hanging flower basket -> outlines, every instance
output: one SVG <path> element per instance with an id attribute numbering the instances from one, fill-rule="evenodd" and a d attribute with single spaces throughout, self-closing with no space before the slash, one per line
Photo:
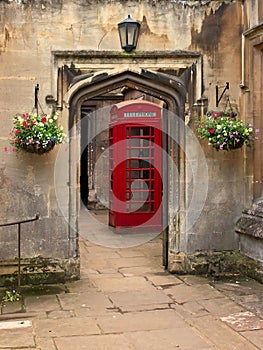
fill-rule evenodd
<path id="1" fill-rule="evenodd" d="M 66 136 L 63 131 L 63 127 L 58 125 L 57 120 L 59 115 L 55 114 L 53 116 L 47 115 L 39 115 L 35 113 L 30 112 L 25 114 L 20 115 L 18 114 L 13 117 L 14 126 L 10 134 L 10 144 L 18 151 L 25 151 L 30 153 L 43 154 L 48 152 L 52 150 L 56 144 L 61 144 Z"/>
<path id="2" fill-rule="evenodd" d="M 254 129 L 251 124 L 244 125 L 243 121 L 236 117 L 236 114 L 229 112 L 217 112 L 211 111 L 206 114 L 202 120 L 198 122 L 197 131 L 200 139 L 207 139 L 209 145 L 210 145 L 218 150 L 222 150 L 226 151 L 241 148 L 244 144 L 251 148 L 255 138 L 255 133 L 259 131 Z"/>
<path id="3" fill-rule="evenodd" d="M 44 145 L 40 143 L 33 143 L 26 145 L 28 144 L 22 144 L 21 146 L 23 150 L 27 152 L 32 153 L 42 154 L 50 152 L 54 147 L 56 143 L 54 142 L 56 141 L 48 141 L 48 143 Z"/>
<path id="4" fill-rule="evenodd" d="M 229 149 L 232 150 L 230 149 L 234 150 L 232 149 L 238 149 L 243 147 L 244 143 L 241 139 L 239 142 L 234 142 L 231 144 L 229 144 Z M 219 148 L 220 150 L 220 147 Z"/>

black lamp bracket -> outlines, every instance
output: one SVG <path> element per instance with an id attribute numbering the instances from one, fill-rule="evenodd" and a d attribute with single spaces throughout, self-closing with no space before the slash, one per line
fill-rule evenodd
<path id="1" fill-rule="evenodd" d="M 219 103 L 221 100 L 227 89 L 228 91 L 230 86 L 229 82 L 226 82 L 225 85 L 226 86 L 220 87 L 217 85 L 216 86 L 216 107 L 218 107 Z M 221 95 L 220 96 L 219 98 L 219 88 L 224 88 L 224 89 Z"/>

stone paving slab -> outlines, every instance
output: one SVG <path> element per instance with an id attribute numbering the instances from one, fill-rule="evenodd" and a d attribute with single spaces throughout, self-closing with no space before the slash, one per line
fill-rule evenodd
<path id="1" fill-rule="evenodd" d="M 232 329 L 226 324 L 217 319 L 210 315 L 197 318 L 192 318 L 189 323 L 202 334 L 208 338 L 218 349 L 227 350 L 258 350 L 255 346 L 245 340 L 243 336 L 236 332 Z"/>
<path id="2" fill-rule="evenodd" d="M 151 282 L 154 286 L 171 286 L 184 283 L 181 280 L 175 276 L 164 272 L 160 273 L 152 274 L 147 274 L 147 280 Z"/>
<path id="3" fill-rule="evenodd" d="M 11 329 L 12 330 L 17 329 L 21 329 L 25 328 L 32 327 L 32 323 L 31 321 L 27 319 L 22 319 L 24 320 L 13 320 L 1 321 L 0 324 L 0 331 L 3 330 Z"/>
<path id="4" fill-rule="evenodd" d="M 118 271 L 118 268 L 105 268 L 101 269 L 98 269 L 98 274 L 103 276 L 106 277 L 104 276 L 105 274 L 110 275 L 118 275 L 118 277 L 121 277 L 121 275 Z"/>
<path id="5" fill-rule="evenodd" d="M 141 276 L 128 277 L 114 278 L 109 278 L 105 276 L 104 279 L 100 279 L 94 280 L 94 283 L 98 289 L 99 290 L 105 292 L 115 292 L 113 291 L 126 292 L 132 290 L 147 290 L 151 291 L 156 289 L 148 282 L 147 282 L 145 278 Z"/>
<path id="6" fill-rule="evenodd" d="M 255 313 L 260 317 L 263 318 L 263 294 L 255 294 L 251 295 L 239 296 L 235 297 L 236 302 L 237 302 L 245 308 Z"/>
<path id="7" fill-rule="evenodd" d="M 74 310 L 57 310 L 53 311 L 47 312 L 47 317 L 51 319 L 63 319 L 67 318 L 76 317 Z"/>
<path id="8" fill-rule="evenodd" d="M 196 300 L 212 299 L 217 298 L 222 298 L 223 296 L 221 293 L 214 288 L 208 284 L 194 285 L 190 286 L 183 284 L 178 284 L 180 285 L 173 286 L 166 289 L 165 288 L 165 293 L 174 299 L 177 303 L 182 304 L 189 301 Z"/>
<path id="9" fill-rule="evenodd" d="M 151 311 L 160 310 L 174 309 L 170 303 L 160 303 L 158 304 L 145 304 L 129 305 L 119 306 L 118 308 L 122 313 L 133 312 Z"/>
<path id="10" fill-rule="evenodd" d="M 246 311 L 242 311 L 244 312 L 241 312 L 224 317 L 221 317 L 221 320 L 226 323 L 230 325 L 230 327 L 231 327 L 237 331 L 241 331 L 256 330 L 263 329 L 263 320 L 262 320 L 254 314 L 252 312 Z"/>
<path id="11" fill-rule="evenodd" d="M 94 284 L 92 282 L 93 277 L 98 275 L 96 274 L 91 273 L 91 277 L 87 278 L 82 278 L 79 280 L 72 282 L 68 282 L 67 285 L 67 290 L 71 293 L 82 293 L 82 292 L 86 293 L 90 291 L 90 292 L 94 292 L 95 288 Z M 60 296 L 64 294 L 59 294 Z M 66 292 L 65 294 L 67 294 Z"/>
<path id="12" fill-rule="evenodd" d="M 96 318 L 100 316 L 110 315 L 119 314 L 120 310 L 119 308 L 111 308 L 97 307 L 93 308 L 84 307 L 80 308 L 74 308 L 74 311 L 73 311 L 77 318 L 78 317 L 94 317 Z"/>
<path id="13" fill-rule="evenodd" d="M 220 280 L 216 282 L 216 288 L 221 291 L 226 292 L 229 296 L 246 295 L 261 293 L 263 293 L 263 285 L 250 278 L 240 276 L 236 276 L 236 278 L 232 277 L 230 281 Z"/>
<path id="14" fill-rule="evenodd" d="M 54 342 L 54 338 L 48 338 L 44 337 L 44 338 L 37 336 L 35 338 L 37 349 L 46 350 L 57 350 L 57 349 Z"/>
<path id="15" fill-rule="evenodd" d="M 111 272 L 108 268 L 106 272 L 102 271 L 99 271 L 99 273 L 90 277 L 90 279 L 93 283 L 95 287 L 96 283 L 96 280 L 105 279 L 105 278 L 108 279 L 119 278 L 126 277 L 120 273 L 116 271 L 117 272 Z M 134 277 L 132 276 L 127 276 L 130 277 Z"/>
<path id="16" fill-rule="evenodd" d="M 176 328 L 185 328 L 187 325 L 183 319 L 173 310 L 159 310 L 157 311 L 150 311 L 121 314 L 111 316 L 103 317 L 98 317 L 97 322 L 99 326 L 103 333 L 125 333 L 125 332 L 150 330 L 165 329 L 173 327 Z"/>
<path id="17" fill-rule="evenodd" d="M 120 269 L 120 268 L 135 267 L 147 266 L 152 267 L 153 263 L 153 261 L 145 257 L 125 257 L 127 258 L 117 257 L 119 258 L 103 259 L 105 258 L 97 259 L 89 258 L 85 263 L 91 268 L 95 269 L 100 270 L 111 268 Z M 153 264 L 157 265 L 157 262 Z"/>
<path id="18" fill-rule="evenodd" d="M 101 332 L 97 325 L 96 319 L 89 317 L 76 317 L 74 318 L 67 318 L 62 320 L 60 319 L 45 319 L 47 320 L 42 319 L 34 320 L 34 329 L 36 334 L 40 337 L 55 337 L 76 336 L 94 334 L 100 334 Z"/>
<path id="19" fill-rule="evenodd" d="M 129 267 L 136 267 L 147 266 L 151 267 L 156 265 L 157 267 L 158 265 L 159 264 L 155 263 L 154 258 L 149 259 L 146 257 L 125 257 L 127 258 L 109 259 L 107 261 L 109 265 L 109 266 L 118 268 Z"/>
<path id="20" fill-rule="evenodd" d="M 103 250 L 103 254 L 104 258 L 107 259 L 118 259 L 120 258 L 120 254 L 117 253 L 117 252 L 110 248 L 106 249 L 108 250 Z M 92 256 L 92 260 L 100 259 L 101 258 L 102 250 L 100 249 L 98 249 L 88 248 L 89 255 L 88 256 L 88 261 L 89 261 L 91 256 Z"/>
<path id="21" fill-rule="evenodd" d="M 145 253 L 143 251 L 133 248 L 129 249 L 120 249 L 118 252 L 119 256 L 122 257 L 126 257 L 124 258 L 131 257 L 145 257 Z"/>
<path id="22" fill-rule="evenodd" d="M 20 301 L 12 302 L 8 302 L 4 303 L 4 304 L 1 309 L 2 315 L 0 317 L 3 315 L 8 314 L 6 315 L 12 314 L 19 313 L 23 312 L 23 307 L 24 309 L 21 299 Z"/>
<path id="23" fill-rule="evenodd" d="M 227 316 L 230 314 L 236 313 L 244 311 L 244 308 L 240 305 L 236 303 L 228 298 L 224 297 L 220 298 L 216 298 L 216 303 L 214 299 L 206 300 L 199 300 L 198 303 L 201 306 L 210 313 L 217 316 L 222 317 Z"/>
<path id="24" fill-rule="evenodd" d="M 19 329 L 15 329 L 1 330 L 0 333 L 0 349 L 24 347 L 25 348 L 35 348 L 35 344 L 34 337 L 32 331 L 33 327 L 29 327 L 27 328 Z"/>
<path id="25" fill-rule="evenodd" d="M 17 347 L 14 349 L 19 350 L 36 350 L 35 346 L 34 348 L 32 348 L 25 347 L 21 348 L 19 347 L 18 349 Z M 13 348 L 3 348 L 6 350 L 11 350 L 15 348 Z M 53 350 L 52 348 L 51 350 Z"/>
<path id="26" fill-rule="evenodd" d="M 236 276 L 235 279 L 233 277 L 230 282 L 226 281 L 219 281 L 215 284 L 215 288 L 225 295 L 227 297 L 232 299 L 244 308 L 252 312 L 261 318 L 263 318 L 263 285 L 249 278 L 242 276 Z"/>
<path id="27" fill-rule="evenodd" d="M 54 338 L 57 350 L 73 350 L 72 344 L 74 344 L 74 349 L 79 350 L 136 350 L 136 349 L 123 334 L 113 334 L 109 335 L 91 336 L 69 337 Z"/>
<path id="28" fill-rule="evenodd" d="M 247 339 L 256 345 L 259 349 L 263 349 L 263 330 L 255 330 L 251 331 L 248 331 L 240 333 Z"/>
<path id="29" fill-rule="evenodd" d="M 166 304 L 172 302 L 172 300 L 160 290 L 153 289 L 151 290 L 134 291 L 132 289 L 129 293 L 125 292 L 116 292 L 108 293 L 108 296 L 115 306 L 120 307 L 125 306 L 129 306 L 153 304 Z"/>
<path id="30" fill-rule="evenodd" d="M 44 295 L 40 296 L 33 296 L 29 298 L 26 298 L 25 301 L 26 310 L 30 312 L 36 312 L 37 310 L 38 314 L 40 311 L 47 312 L 45 311 L 59 310 L 60 308 L 56 295 Z"/>
<path id="31" fill-rule="evenodd" d="M 188 350 L 186 349 L 201 350 L 214 350 L 213 344 L 207 339 L 205 339 L 195 330 L 190 327 L 180 328 L 172 328 L 161 330 L 146 331 L 134 332 L 125 334 L 126 338 L 134 344 L 135 348 L 139 350 L 164 350 L 181 349 Z"/>
<path id="32" fill-rule="evenodd" d="M 209 313 L 207 309 L 198 302 L 196 301 L 190 301 L 183 304 L 184 305 L 175 304 L 174 309 L 185 318 L 198 317 L 209 315 Z"/>
<path id="33" fill-rule="evenodd" d="M 93 290 L 92 292 L 90 291 L 79 293 L 69 293 L 61 295 L 58 296 L 62 309 L 67 310 L 73 309 L 72 308 L 72 307 L 77 308 L 84 308 L 86 307 L 94 309 L 97 308 L 112 308 L 113 306 L 112 302 L 109 299 L 104 293 Z"/>
<path id="34" fill-rule="evenodd" d="M 181 275 L 183 276 L 178 276 L 186 285 L 190 286 L 197 285 L 199 286 L 203 284 L 208 284 L 208 278 L 204 277 L 205 276 L 188 275 Z"/>
<path id="35" fill-rule="evenodd" d="M 148 273 L 152 273 L 156 272 L 156 268 L 152 266 L 138 266 L 136 267 L 123 267 L 118 269 L 119 272 L 124 275 L 133 276 L 137 275 L 138 276 L 144 276 L 150 274 Z M 161 268 L 160 271 L 162 271 Z"/>

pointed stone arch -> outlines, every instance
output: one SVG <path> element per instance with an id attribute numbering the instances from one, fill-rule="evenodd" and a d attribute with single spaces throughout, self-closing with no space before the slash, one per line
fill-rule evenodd
<path id="1" fill-rule="evenodd" d="M 96 97 L 104 95 L 119 88 L 126 87 L 143 92 L 156 98 L 164 101 L 167 110 L 175 114 L 184 120 L 185 112 L 185 105 L 187 98 L 188 91 L 185 83 L 181 78 L 174 75 L 152 71 L 141 68 L 137 70 L 126 69 L 122 71 L 118 70 L 100 71 L 94 74 L 84 74 L 73 77 L 67 85 L 67 92 L 63 97 L 64 105 L 68 110 L 68 126 L 70 139 L 73 140 L 76 134 L 76 125 L 80 119 L 80 108 L 83 103 Z M 80 147 L 70 140 L 69 147 L 69 153 L 68 184 L 69 188 L 68 207 L 69 229 L 70 255 L 78 255 L 78 221 L 79 203 L 80 203 L 78 191 L 78 172 L 74 164 L 71 164 L 71 159 L 80 158 Z M 182 186 L 180 189 L 175 191 L 179 194 L 180 210 L 184 211 L 184 197 L 185 155 L 183 150 L 177 145 L 167 145 L 165 149 L 169 149 L 170 156 L 175 159 L 180 170 L 180 178 L 177 183 L 169 182 L 170 192 L 176 186 Z M 173 221 L 173 228 L 167 229 L 166 240 L 166 244 L 164 247 L 164 264 L 167 268 L 168 244 L 168 240 L 176 250 L 179 245 L 180 232 L 176 232 L 179 228 L 179 224 L 174 221 L 179 220 L 179 215 Z M 183 132 L 180 136 L 182 145 L 184 142 L 184 135 Z M 188 68 L 189 75 L 192 73 L 193 65 Z"/>
<path id="2" fill-rule="evenodd" d="M 183 81 L 179 77 L 162 74 L 141 69 L 142 70 L 136 71 L 126 70 L 122 72 L 102 72 L 89 76 L 84 75 L 81 80 L 81 76 L 77 76 L 77 79 L 73 79 L 66 95 L 66 102 L 68 106 L 70 106 L 71 111 L 69 119 L 69 127 L 72 127 L 75 112 L 77 105 L 81 104 L 85 101 L 125 86 L 133 89 L 142 91 L 166 102 L 167 109 L 177 114 L 180 118 L 184 119 L 184 113 L 187 91 Z"/>

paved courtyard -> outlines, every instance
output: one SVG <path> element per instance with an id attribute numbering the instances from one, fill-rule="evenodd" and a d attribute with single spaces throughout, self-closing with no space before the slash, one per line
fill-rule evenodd
<path id="1" fill-rule="evenodd" d="M 161 262 L 161 239 L 157 238 L 145 244 L 128 248 L 109 248 L 96 245 L 82 237 L 80 241 L 81 257 L 81 280 L 69 283 L 54 294 L 25 296 L 26 312 L 18 314 L 7 309 L 14 305 L 8 305 L 0 319 L 0 349 L 34 350 L 32 349 L 50 350 L 163 350 L 177 349 L 192 350 L 232 349 L 243 350 L 263 349 L 263 285 L 246 278 L 242 278 L 216 282 L 214 287 L 206 277 L 171 275 L 164 271 Z"/>

